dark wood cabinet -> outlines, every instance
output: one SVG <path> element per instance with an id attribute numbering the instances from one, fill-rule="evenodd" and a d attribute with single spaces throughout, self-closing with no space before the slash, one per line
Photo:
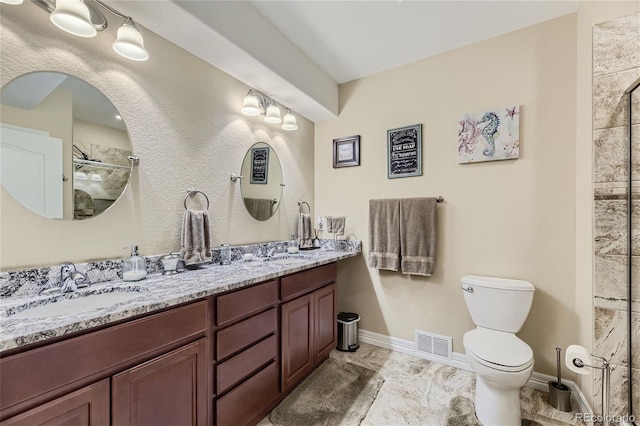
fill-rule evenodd
<path id="1" fill-rule="evenodd" d="M 336 345 L 336 323 L 335 302 L 336 284 L 332 283 L 305 295 L 283 304 L 281 308 L 281 348 L 282 366 L 281 377 L 283 392 L 288 391 L 310 373 L 318 365 L 325 360 Z"/>
<path id="2" fill-rule="evenodd" d="M 285 392 L 311 372 L 314 364 L 313 347 L 313 331 L 314 327 L 312 295 L 308 294 L 281 305 L 281 345 L 282 387 Z"/>
<path id="3" fill-rule="evenodd" d="M 141 426 L 206 425 L 208 400 L 206 376 L 207 363 L 206 350 L 206 340 L 203 339 L 113 376 L 112 381 L 112 417 L 114 426 Z"/>
<path id="4" fill-rule="evenodd" d="M 180 306 L 80 334 L 45 345 L 0 356 L 0 426 L 62 425 L 87 426 L 148 426 L 249 425 L 258 423 L 299 383 L 329 356 L 336 344 L 336 264 L 332 263 Z"/>
<path id="5" fill-rule="evenodd" d="M 330 352 L 336 347 L 337 339 L 336 302 L 336 284 L 334 283 L 318 290 L 313 293 L 313 304 L 315 312 L 314 331 L 314 365 L 317 365 L 329 357 Z"/>
<path id="6" fill-rule="evenodd" d="M 164 424 L 207 424 L 207 327 L 208 309 L 206 301 L 199 301 L 57 342 L 0 358 L 0 411 L 1 425 L 41 424 L 52 425 L 94 425 L 163 424 L 147 421 L 149 410 L 159 413 L 175 413 L 183 420 Z M 180 408 L 192 403 L 188 413 Z M 176 419 L 168 415 L 163 418 L 170 420 Z M 199 409 L 191 413 L 196 405 Z"/>
<path id="7" fill-rule="evenodd" d="M 4 426 L 31 426 L 35 425 L 52 426 L 72 425 L 77 426 L 110 426 L 109 380 L 107 379 L 91 385 L 87 386 L 32 409 L 0 423 Z"/>

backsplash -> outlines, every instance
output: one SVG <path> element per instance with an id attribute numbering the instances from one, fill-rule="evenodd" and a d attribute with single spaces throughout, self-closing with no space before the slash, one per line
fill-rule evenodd
<path id="1" fill-rule="evenodd" d="M 54 285 L 58 285 L 60 280 L 60 265 L 54 265 L 21 270 L 0 272 L 0 299 L 9 297 L 30 296 L 38 294 L 49 281 Z M 85 275 L 89 284 L 93 284 L 122 279 L 122 263 L 124 259 L 116 259 L 75 264 L 77 271 Z M 337 240 L 335 249 L 333 240 L 320 240 L 321 249 L 341 251 L 356 252 L 361 250 L 361 241 Z M 232 261 L 242 260 L 244 253 L 251 253 L 257 256 L 264 243 L 236 246 L 231 246 L 232 252 Z M 146 263 L 147 274 L 156 274 L 164 272 L 160 258 L 164 255 L 153 255 L 151 256 L 144 256 Z M 283 253 L 287 251 L 288 241 L 276 242 L 276 253 Z M 220 263 L 220 249 L 215 247 L 212 251 L 212 263 Z M 184 265 L 179 261 L 178 270 L 184 269 Z"/>

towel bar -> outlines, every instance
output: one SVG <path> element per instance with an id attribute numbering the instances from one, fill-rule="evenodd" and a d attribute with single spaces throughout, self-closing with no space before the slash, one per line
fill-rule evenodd
<path id="1" fill-rule="evenodd" d="M 187 193 L 184 199 L 184 207 L 186 211 L 187 209 L 187 200 L 189 196 L 194 196 L 198 193 L 202 194 L 205 198 L 207 202 L 207 206 L 206 210 L 208 210 L 210 205 L 209 199 L 207 195 L 203 192 L 192 187 L 188 188 Z"/>

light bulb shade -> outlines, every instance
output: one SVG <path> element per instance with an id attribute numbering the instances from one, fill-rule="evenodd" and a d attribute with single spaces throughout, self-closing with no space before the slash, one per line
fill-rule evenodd
<path id="1" fill-rule="evenodd" d="M 91 180 L 95 182 L 102 182 L 103 180 L 101 175 L 96 172 L 94 172 L 91 176 Z"/>
<path id="2" fill-rule="evenodd" d="M 97 31 L 91 21 L 89 9 L 82 0 L 57 0 L 55 9 L 50 15 L 51 22 L 59 28 L 74 35 L 82 37 L 92 37 L 96 35 Z"/>
<path id="3" fill-rule="evenodd" d="M 252 116 L 256 116 L 261 114 L 260 102 L 257 96 L 250 90 L 244 98 L 243 105 L 241 112 L 246 115 Z"/>
<path id="4" fill-rule="evenodd" d="M 74 179 L 79 180 L 87 180 L 87 174 L 81 171 L 76 171 L 74 174 Z"/>
<path id="5" fill-rule="evenodd" d="M 23 3 L 23 0 L 0 0 L 0 3 L 3 3 L 13 5 L 18 5 Z"/>
<path id="6" fill-rule="evenodd" d="M 297 130 L 298 128 L 297 122 L 295 117 L 289 110 L 285 115 L 283 120 L 282 129 L 290 131 Z"/>
<path id="7" fill-rule="evenodd" d="M 128 59 L 136 61 L 145 61 L 150 57 L 144 46 L 143 38 L 137 28 L 128 21 L 127 21 L 117 30 L 117 37 L 112 46 L 115 51 L 122 56 Z"/>
<path id="8" fill-rule="evenodd" d="M 276 103 L 272 103 L 268 106 L 265 117 L 265 121 L 269 123 L 273 123 L 277 124 L 282 122 L 281 114 L 280 110 L 277 105 L 274 104 Z"/>

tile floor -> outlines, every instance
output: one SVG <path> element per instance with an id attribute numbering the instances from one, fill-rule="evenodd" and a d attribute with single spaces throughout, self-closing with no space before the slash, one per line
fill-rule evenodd
<path id="1" fill-rule="evenodd" d="M 366 344 L 361 344 L 360 349 L 354 353 L 333 351 L 330 356 L 335 360 L 352 363 L 377 371 L 384 376 L 385 381 L 361 425 L 375 426 L 380 425 L 435 425 L 471 424 L 475 422 L 474 416 L 468 415 L 466 420 L 459 416 L 457 422 L 453 421 L 450 403 L 455 397 L 458 402 L 468 402 L 466 410 L 471 410 L 475 389 L 475 375 L 467 371 Z M 574 413 L 565 413 L 554 409 L 546 402 L 547 394 L 524 386 L 521 393 L 523 425 L 575 425 Z M 260 422 L 259 426 L 271 426 L 268 416 Z"/>

